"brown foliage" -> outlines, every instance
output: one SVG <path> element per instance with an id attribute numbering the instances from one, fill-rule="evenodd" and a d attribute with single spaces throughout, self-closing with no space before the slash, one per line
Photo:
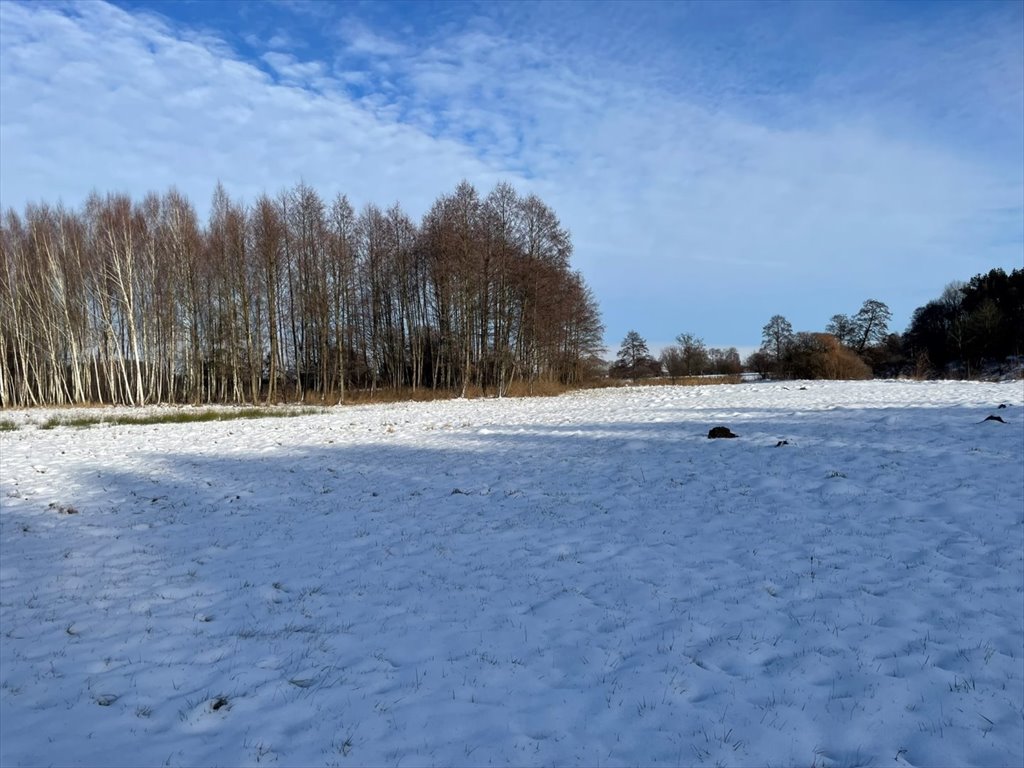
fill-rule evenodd
<path id="1" fill-rule="evenodd" d="M 795 338 L 788 353 L 788 367 L 791 375 L 795 378 L 840 380 L 861 379 L 871 378 L 872 372 L 870 368 L 855 352 L 841 344 L 835 336 L 825 333 L 798 333 Z"/>

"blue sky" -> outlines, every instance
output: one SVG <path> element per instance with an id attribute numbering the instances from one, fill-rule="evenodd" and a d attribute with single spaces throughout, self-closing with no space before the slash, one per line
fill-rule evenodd
<path id="1" fill-rule="evenodd" d="M 1024 267 L 1024 2 L 769 3 L 126 2 L 111 4 L 0 2 L 0 205 L 20 209 L 31 200 L 79 204 L 92 189 L 141 194 L 175 185 L 205 212 L 217 180 L 246 202 L 304 180 L 327 198 L 344 191 L 356 205 L 400 203 L 415 218 L 465 177 L 484 194 L 500 179 L 544 198 L 574 235 L 574 261 L 598 297 L 612 351 L 632 328 L 658 349 L 683 331 L 697 334 L 710 345 L 754 348 L 770 315 L 783 313 L 798 330 L 821 330 L 835 313 L 853 313 L 870 297 L 892 307 L 894 330 L 904 329 L 914 308 L 937 296 L 948 282 L 991 269 Z"/>

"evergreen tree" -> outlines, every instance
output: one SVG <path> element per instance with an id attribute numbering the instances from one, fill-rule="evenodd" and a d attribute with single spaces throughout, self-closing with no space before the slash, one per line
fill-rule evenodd
<path id="1" fill-rule="evenodd" d="M 630 330 L 622 342 L 617 358 L 610 371 L 611 375 L 618 378 L 642 378 L 660 375 L 661 364 L 651 357 L 649 351 L 647 343 L 635 330 Z"/>

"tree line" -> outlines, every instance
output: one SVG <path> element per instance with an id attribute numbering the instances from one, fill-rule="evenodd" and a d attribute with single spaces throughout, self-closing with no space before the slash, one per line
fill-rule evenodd
<path id="1" fill-rule="evenodd" d="M 957 281 L 947 285 L 941 296 L 916 309 L 903 339 L 907 361 L 919 375 L 939 375 L 950 374 L 971 377 L 986 365 L 1024 354 L 1024 269 L 1015 269 L 1009 275 L 999 268 L 977 275 L 965 283 Z"/>
<path id="2" fill-rule="evenodd" d="M 192 202 L 174 189 L 135 200 L 124 194 L 94 194 L 77 210 L 43 203 L 5 212 L 0 223 L 0 401 L 4 406 L 85 403 L 234 403 L 287 400 L 342 401 L 351 389 L 431 389 L 465 394 L 468 387 L 504 395 L 516 383 L 556 382 L 573 386 L 587 375 L 602 349 L 602 325 L 596 301 L 579 272 L 571 269 L 572 240 L 552 209 L 535 195 L 522 196 L 503 182 L 484 197 L 464 181 L 452 193 L 440 195 L 417 225 L 397 203 L 386 210 L 370 204 L 357 213 L 343 194 L 328 202 L 305 183 L 245 205 L 217 184 L 208 221 L 201 223 Z"/>
<path id="3" fill-rule="evenodd" d="M 620 379 L 631 379 L 661 376 L 665 374 L 674 380 L 680 378 L 712 375 L 719 376 L 731 376 L 738 375 L 744 370 L 736 347 L 724 348 L 707 347 L 703 340 L 691 333 L 683 333 L 676 337 L 676 344 L 665 347 L 657 359 L 650 354 L 646 340 L 635 330 L 631 330 L 623 340 L 616 359 L 609 367 L 609 377 Z"/>
<path id="4" fill-rule="evenodd" d="M 854 315 L 834 314 L 822 332 L 795 331 L 784 315 L 774 315 L 762 329 L 762 346 L 741 364 L 736 348 L 709 348 L 694 334 L 683 333 L 655 360 L 642 336 L 632 329 L 623 340 L 616 359 L 609 367 L 610 377 L 631 379 L 663 376 L 734 375 L 746 370 L 777 378 L 826 379 L 859 379 L 908 375 L 919 377 L 974 376 L 987 366 L 997 371 L 1016 360 L 1019 367 L 1024 345 L 1024 269 L 1015 269 L 1009 274 L 998 268 L 967 281 L 948 284 L 940 297 L 915 310 L 907 330 L 901 334 L 889 330 L 892 314 L 885 302 L 868 298 Z"/>
<path id="5" fill-rule="evenodd" d="M 904 334 L 890 331 L 891 312 L 883 302 L 870 298 L 855 315 L 834 315 L 823 332 L 796 332 L 782 315 L 773 316 L 762 330 L 762 347 L 747 360 L 748 369 L 781 377 L 849 379 L 876 377 L 914 376 L 920 378 L 952 376 L 970 378 L 986 371 L 993 374 L 1020 367 L 1024 346 L 1024 268 L 1008 273 L 999 268 L 977 275 L 966 282 L 949 283 L 940 297 L 915 310 Z"/>

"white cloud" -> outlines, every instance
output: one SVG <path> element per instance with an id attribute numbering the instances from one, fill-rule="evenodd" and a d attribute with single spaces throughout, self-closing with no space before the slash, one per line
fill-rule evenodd
<path id="1" fill-rule="evenodd" d="M 270 49 L 292 48 L 297 46 L 297 43 L 288 35 L 277 32 L 268 39 L 266 44 Z"/>
<path id="2" fill-rule="evenodd" d="M 269 51 L 261 56 L 262 60 L 270 66 L 284 81 L 297 84 L 331 85 L 331 81 L 324 77 L 325 67 L 321 62 L 301 62 L 292 54 Z"/>
<path id="3" fill-rule="evenodd" d="M 346 43 L 348 52 L 369 55 L 375 57 L 393 57 L 408 54 L 408 49 L 405 45 L 376 34 L 359 21 L 350 17 L 339 26 L 339 34 Z"/>
<path id="4" fill-rule="evenodd" d="M 469 148 L 385 119 L 353 102 L 340 88 L 327 90 L 320 62 L 301 62 L 289 54 L 267 53 L 264 58 L 282 79 L 278 84 L 255 66 L 193 41 L 179 39 L 163 26 L 98 2 L 77 6 L 74 18 L 49 7 L 2 3 L 4 48 L 0 69 L 4 90 L 2 128 L 3 172 L 0 184 L 2 204 L 18 207 L 31 200 L 61 198 L 74 205 L 93 189 L 141 192 L 176 185 L 204 210 L 218 178 L 233 192 L 251 200 L 263 190 L 273 194 L 303 178 L 328 198 L 340 190 L 359 202 L 401 200 L 412 211 L 422 212 L 436 195 L 466 177 L 485 185 L 504 174 L 483 165 Z M 314 92 L 298 86 L 311 79 L 324 89 Z M 401 176 L 386 178 L 388 168 L 401 168 Z"/>

